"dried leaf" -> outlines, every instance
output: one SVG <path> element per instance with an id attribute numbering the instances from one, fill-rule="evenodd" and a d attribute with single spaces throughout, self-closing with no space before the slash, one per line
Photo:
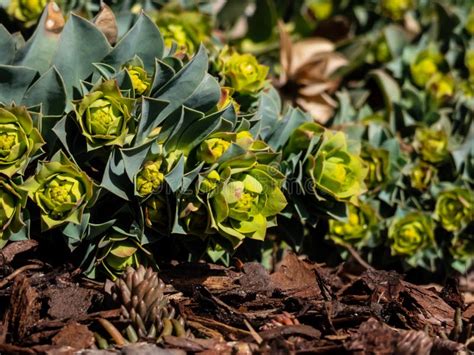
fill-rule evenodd
<path id="1" fill-rule="evenodd" d="M 101 7 L 99 12 L 93 20 L 92 22 L 102 31 L 110 44 L 115 44 L 117 40 L 118 33 L 118 29 L 115 16 L 110 7 L 103 3 L 102 2 Z"/>

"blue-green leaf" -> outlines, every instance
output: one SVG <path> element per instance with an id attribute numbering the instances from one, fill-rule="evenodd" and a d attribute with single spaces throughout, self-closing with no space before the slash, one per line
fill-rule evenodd
<path id="1" fill-rule="evenodd" d="M 37 26 L 33 34 L 23 47 L 19 49 L 15 56 L 14 64 L 30 67 L 37 70 L 41 73 L 43 73 L 49 69 L 57 48 L 62 27 L 64 24 L 64 19 L 59 8 L 55 3 L 51 2 L 47 6 L 41 17 Z"/>
<path id="2" fill-rule="evenodd" d="M 10 105 L 13 100 L 16 103 L 20 103 L 26 91 L 37 75 L 36 71 L 30 68 L 19 66 L 0 65 L 0 101 L 6 105 Z"/>
<path id="3" fill-rule="evenodd" d="M 14 57 L 15 53 L 15 41 L 8 31 L 6 30 L 4 26 L 0 24 L 0 64 L 6 65 L 10 64 Z"/>
<path id="4" fill-rule="evenodd" d="M 161 35 L 157 27 L 151 19 L 146 14 L 142 13 L 135 24 L 129 32 L 119 41 L 115 47 L 105 59 L 104 62 L 109 64 L 117 68 L 137 56 L 143 61 L 145 68 L 148 72 L 152 72 L 155 64 L 155 58 L 162 58 L 164 49 L 164 43 Z"/>
<path id="5" fill-rule="evenodd" d="M 53 67 L 42 75 L 27 91 L 23 98 L 23 104 L 27 106 L 33 106 L 41 104 L 42 110 L 42 114 L 48 116 L 61 115 L 64 111 L 66 107 L 66 94 L 63 81 L 60 74 L 57 71 L 55 67 Z"/>
<path id="6" fill-rule="evenodd" d="M 65 26 L 60 38 L 53 63 L 61 74 L 65 82 L 68 98 L 72 99 L 73 87 L 78 88 L 81 80 L 85 80 L 93 71 L 94 67 L 93 63 L 98 62 L 107 55 L 111 48 L 103 33 L 90 22 L 76 15 L 72 14 Z"/>

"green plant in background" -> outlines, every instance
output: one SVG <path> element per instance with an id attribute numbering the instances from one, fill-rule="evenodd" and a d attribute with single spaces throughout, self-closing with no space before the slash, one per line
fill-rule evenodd
<path id="1" fill-rule="evenodd" d="M 428 249 L 435 248 L 434 229 L 434 223 L 430 217 L 420 212 L 411 212 L 402 217 L 395 217 L 389 226 L 388 235 L 391 250 L 393 254 L 406 256 L 408 262 L 416 264 L 422 261 L 419 259 L 424 256 L 424 252 Z"/>
<path id="2" fill-rule="evenodd" d="M 435 213 L 435 217 L 447 231 L 454 232 L 458 232 L 470 222 L 471 222 L 474 214 L 474 195 L 468 189 L 456 188 L 458 189 L 447 190 L 440 193 L 436 202 Z"/>
<path id="3" fill-rule="evenodd" d="M 24 24 L 25 27 L 30 27 L 34 25 L 41 14 L 43 10 L 47 3 L 47 0 L 12 0 L 7 9 L 7 13 L 13 18 L 18 21 Z"/>
<path id="4" fill-rule="evenodd" d="M 226 46 L 219 54 L 219 69 L 224 78 L 226 84 L 239 93 L 244 94 L 254 94 L 261 90 L 265 84 L 269 68 L 258 63 L 257 59 L 252 54 L 240 54 L 232 51 Z"/>
<path id="5" fill-rule="evenodd" d="M 329 221 L 329 228 L 328 237 L 336 243 L 344 246 L 347 244 L 359 246 L 367 244 L 369 239 L 374 238 L 374 236 L 377 232 L 377 224 L 379 220 L 374 209 L 370 205 L 364 204 L 359 204 L 359 206 L 349 205 L 349 209 L 348 213 L 347 222 L 333 219 Z"/>

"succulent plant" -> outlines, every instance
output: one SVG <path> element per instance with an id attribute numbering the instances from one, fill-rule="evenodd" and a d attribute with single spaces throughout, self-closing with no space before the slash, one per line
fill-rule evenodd
<path id="1" fill-rule="evenodd" d="M 25 107 L 0 107 L 0 172 L 10 177 L 16 173 L 23 173 L 32 157 L 40 148 L 44 143 L 43 139 L 38 129 L 34 127 L 33 120 Z"/>
<path id="2" fill-rule="evenodd" d="M 165 283 L 159 278 L 157 273 L 150 268 L 145 269 L 141 264 L 135 269 L 131 267 L 127 268 L 121 277 L 116 280 L 112 290 L 112 295 L 113 299 L 121 308 L 121 315 L 122 319 L 130 321 L 131 325 L 126 328 L 125 332 L 130 342 L 135 342 L 139 339 L 148 338 L 160 338 L 167 335 L 186 336 L 191 336 L 190 332 L 185 330 L 185 322 L 183 318 L 177 314 L 169 299 L 165 294 Z"/>
<path id="3" fill-rule="evenodd" d="M 420 212 L 410 212 L 406 216 L 394 219 L 390 225 L 388 234 L 391 245 L 391 249 L 394 254 L 399 254 L 411 256 L 421 253 L 424 249 L 435 246 L 434 233 L 434 225 L 432 219 L 428 216 Z"/>
<path id="4" fill-rule="evenodd" d="M 23 210 L 26 204 L 27 196 L 25 192 L 19 189 L 15 182 L 7 180 L 4 177 L 0 177 L 0 202 L 1 206 L 0 213 L 0 248 L 4 246 L 7 242 L 12 233 L 19 232 L 25 225 L 23 221 Z"/>
<path id="5" fill-rule="evenodd" d="M 255 94 L 264 87 L 269 68 L 258 63 L 257 59 L 252 54 L 240 54 L 232 51 L 226 46 L 219 55 L 219 63 L 220 71 L 227 85 L 236 91 L 242 94 Z"/>
<path id="6" fill-rule="evenodd" d="M 115 80 L 109 80 L 102 83 L 94 89 L 82 99 L 76 103 L 76 110 L 77 120 L 81 128 L 82 133 L 87 140 L 88 145 L 92 148 L 97 148 L 106 145 L 123 145 L 125 141 L 129 128 L 133 100 L 122 96 L 119 88 Z"/>
<path id="7" fill-rule="evenodd" d="M 440 193 L 437 199 L 435 209 L 435 218 L 440 222 L 444 229 L 453 232 L 457 232 L 470 223 L 474 222 L 474 197 L 469 189 L 457 188 L 446 190 Z"/>
<path id="8" fill-rule="evenodd" d="M 85 209 L 92 206 L 94 202 L 94 194 L 95 186 L 92 180 L 71 161 L 67 157 L 62 151 L 58 151 L 50 162 L 43 162 L 39 171 L 36 175 L 32 176 L 22 185 L 22 189 L 28 192 L 28 196 L 37 205 L 41 212 L 41 219 L 44 230 L 53 228 L 69 222 L 80 224 Z"/>

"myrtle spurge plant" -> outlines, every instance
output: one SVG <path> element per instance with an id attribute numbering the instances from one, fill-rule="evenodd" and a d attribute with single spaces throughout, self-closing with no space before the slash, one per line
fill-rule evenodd
<path id="1" fill-rule="evenodd" d="M 48 23 L 60 14 L 49 5 L 44 11 L 35 32 L 27 45 L 10 47 L 16 40 L 6 31 L 0 46 L 12 49 L 13 55 L 1 57 L 2 84 L 15 89 L 0 92 L 0 130 L 3 215 L 1 219 L 3 245 L 13 236 L 15 240 L 39 235 L 65 243 L 90 277 L 105 275 L 113 279 L 127 268 L 144 264 L 154 267 L 162 245 L 172 242 L 194 258 L 200 257 L 202 248 L 219 248 L 225 253 L 232 253 L 249 239 L 264 241 L 269 229 L 278 227 L 278 216 L 289 208 L 292 192 L 285 186 L 286 176 L 293 172 L 283 167 L 283 146 L 300 124 L 310 124 L 311 118 L 300 111 L 290 110 L 288 114 L 300 117 L 296 122 L 282 116 L 280 107 L 265 119 L 260 115 L 266 108 L 266 97 L 277 94 L 269 84 L 268 69 L 250 54 L 211 47 L 214 62 L 210 62 L 207 49 L 199 44 L 201 37 L 186 45 L 180 44 L 177 37 L 170 41 L 167 32 L 177 28 L 179 16 L 158 16 L 153 20 L 145 14 L 138 16 L 133 27 L 116 42 L 109 42 L 98 26 L 76 15 L 69 16 L 63 28 L 47 31 Z M 357 198 L 364 190 L 365 169 L 357 150 L 349 150 L 344 134 L 327 131 L 319 125 L 321 146 L 301 146 L 297 148 L 310 152 L 310 157 L 291 158 L 304 166 L 304 177 L 314 181 L 315 204 L 321 198 L 347 202 Z M 200 246 L 193 250 L 186 242 L 194 237 Z M 167 25 L 163 37 L 154 21 Z M 195 33 L 183 24 L 181 29 L 190 35 Z M 281 143 L 273 144 L 271 137 L 279 138 Z"/>
<path id="2" fill-rule="evenodd" d="M 0 27 L 0 137 L 1 247 L 11 240 L 34 238 L 65 244 L 88 276 L 115 278 L 129 267 L 150 266 L 172 258 L 229 262 L 231 255 L 251 249 L 258 259 L 270 233 L 297 250 L 309 254 L 317 248 L 334 248 L 344 258 L 349 247 L 384 266 L 421 267 L 434 271 L 448 265 L 463 273 L 473 262 L 473 215 L 474 149 L 472 145 L 472 121 L 474 116 L 473 11 L 440 2 L 397 0 L 352 2 L 319 1 L 286 2 L 280 9 L 265 1 L 270 18 L 260 25 L 257 17 L 263 2 L 255 2 L 256 11 L 228 14 L 229 6 L 224 6 L 216 18 L 206 6 L 164 1 L 148 6 L 130 2 L 131 12 L 114 3 L 111 8 L 121 13 L 117 22 L 110 8 L 83 1 L 62 4 L 66 17 L 55 3 L 10 1 L 6 13 L 14 29 L 21 29 L 29 39 Z M 224 46 L 225 33 L 213 31 L 214 21 L 223 29 L 230 29 L 240 18 L 248 22 L 246 38 Z M 329 39 L 303 39 L 313 33 L 323 33 L 336 17 L 350 24 Z M 158 330 L 162 325 L 153 321 L 141 330 L 140 336 Z M 291 103 L 312 111 L 312 115 L 291 107 Z M 113 17 L 106 27 L 100 16 Z M 367 32 L 367 24 L 375 24 L 376 31 Z M 84 18 L 69 12 L 79 8 Z M 270 83 L 277 83 L 282 95 Z"/>

